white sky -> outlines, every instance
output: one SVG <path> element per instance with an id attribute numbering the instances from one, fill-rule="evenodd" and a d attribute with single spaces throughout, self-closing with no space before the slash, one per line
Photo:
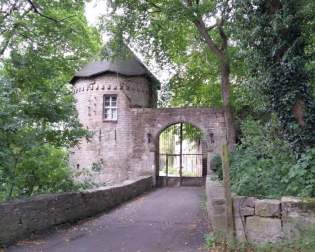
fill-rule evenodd
<path id="1" fill-rule="evenodd" d="M 98 22 L 98 17 L 101 15 L 108 15 L 108 6 L 106 2 L 108 2 L 105 0 L 90 0 L 85 2 L 85 14 L 88 21 L 90 25 L 95 26 L 97 26 Z M 166 82 L 171 78 L 174 73 L 171 73 L 169 70 L 165 69 L 164 70 L 157 67 L 157 64 L 153 61 L 148 67 L 152 73 L 156 75 L 158 79 L 162 82 Z M 104 34 L 102 34 L 103 42 L 105 42 L 109 39 L 108 35 Z M 143 56 L 137 52 L 135 50 L 135 53 L 139 59 L 143 60 Z"/>
<path id="2" fill-rule="evenodd" d="M 85 1 L 85 14 L 88 21 L 91 25 L 97 25 L 98 19 L 99 16 L 105 14 L 103 15 L 107 14 L 108 10 L 108 7 L 106 3 L 108 1 L 104 0 L 89 0 Z"/>

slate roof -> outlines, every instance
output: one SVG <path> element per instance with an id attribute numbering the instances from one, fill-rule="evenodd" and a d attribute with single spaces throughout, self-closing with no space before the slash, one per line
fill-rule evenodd
<path id="1" fill-rule="evenodd" d="M 75 73 L 73 78 L 71 79 L 70 83 L 74 83 L 77 79 L 82 78 L 87 78 L 96 76 L 101 74 L 108 73 L 117 73 L 126 76 L 140 76 L 144 75 L 155 83 L 159 88 L 160 84 L 158 79 L 136 58 L 132 58 L 127 60 L 117 60 L 113 62 L 103 61 L 97 61 L 86 65 L 82 69 Z"/>

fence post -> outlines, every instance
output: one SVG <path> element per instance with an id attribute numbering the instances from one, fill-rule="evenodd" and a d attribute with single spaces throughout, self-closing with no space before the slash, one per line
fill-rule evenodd
<path id="1" fill-rule="evenodd" d="M 180 171 L 179 169 L 180 177 L 180 185 L 182 185 L 182 170 L 183 166 L 182 168 L 183 163 L 182 159 L 183 153 L 182 145 L 183 139 L 183 123 L 180 123 Z"/>
<path id="2" fill-rule="evenodd" d="M 166 186 L 168 186 L 168 159 L 169 155 L 167 153 L 166 155 Z"/>

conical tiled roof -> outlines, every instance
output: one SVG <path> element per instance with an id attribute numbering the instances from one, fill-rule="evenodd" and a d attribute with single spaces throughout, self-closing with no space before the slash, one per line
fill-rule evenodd
<path id="1" fill-rule="evenodd" d="M 73 84 L 77 79 L 82 78 L 87 78 L 95 76 L 106 73 L 115 73 L 120 74 L 126 76 L 145 76 L 153 81 L 159 85 L 160 83 L 158 79 L 135 57 L 130 59 L 124 60 L 117 60 L 112 62 L 106 61 L 97 61 L 86 65 L 80 70 L 74 74 L 74 76 L 70 82 Z"/>

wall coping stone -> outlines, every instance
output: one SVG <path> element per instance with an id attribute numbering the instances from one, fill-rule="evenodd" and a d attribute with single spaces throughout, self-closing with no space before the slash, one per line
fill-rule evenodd
<path id="1" fill-rule="evenodd" d="M 301 231 L 305 230 L 311 224 L 315 225 L 315 198 L 302 198 L 286 196 L 279 199 L 258 199 L 255 197 L 240 196 L 233 194 L 233 210 L 236 238 L 242 241 L 246 240 L 250 242 L 264 244 L 262 243 L 276 242 L 282 240 L 296 239 L 302 234 Z M 218 206 L 216 206 L 216 202 L 225 202 L 224 193 L 224 189 L 221 181 L 217 180 L 212 180 L 217 176 L 208 175 L 206 181 L 207 208 L 209 217 L 214 233 L 225 233 L 226 229 L 225 218 L 225 205 L 220 205 L 221 214 L 217 214 Z"/>
<path id="2" fill-rule="evenodd" d="M 73 222 L 85 218 L 93 216 L 104 211 L 109 210 L 118 205 L 147 191 L 151 190 L 153 186 L 153 180 L 152 176 L 143 177 L 133 180 L 129 180 L 117 185 L 110 186 L 79 192 L 70 192 L 51 194 L 39 195 L 26 199 L 19 199 L 6 202 L 0 204 L 0 247 L 12 244 L 16 240 L 31 236 L 35 232 L 43 230 L 53 226 L 68 222 Z"/>

